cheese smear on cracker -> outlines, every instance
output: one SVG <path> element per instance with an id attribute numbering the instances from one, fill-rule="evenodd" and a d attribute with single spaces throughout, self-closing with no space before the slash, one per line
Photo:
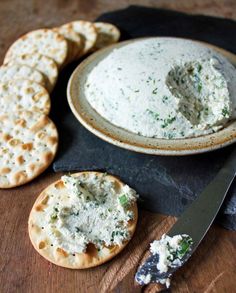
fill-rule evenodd
<path id="1" fill-rule="evenodd" d="M 69 253 L 80 253 L 85 252 L 88 244 L 93 243 L 99 250 L 105 246 L 120 245 L 131 237 L 127 226 L 129 221 L 133 219 L 134 215 L 129 208 L 138 196 L 134 190 L 125 185 L 117 191 L 114 182 L 106 180 L 105 176 L 97 176 L 95 174 L 88 177 L 81 176 L 78 178 L 71 176 L 63 176 L 62 180 L 66 189 L 66 193 L 61 194 L 60 198 L 53 196 L 49 198 L 48 205 L 45 209 L 46 216 L 43 225 L 53 245 L 60 247 Z"/>

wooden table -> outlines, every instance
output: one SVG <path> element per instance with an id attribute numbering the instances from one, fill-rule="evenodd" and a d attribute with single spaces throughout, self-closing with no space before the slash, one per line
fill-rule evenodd
<path id="1" fill-rule="evenodd" d="M 118 256 L 108 263 L 97 268 L 81 271 L 75 271 L 61 268 L 51 264 L 35 252 L 29 240 L 27 232 L 27 222 L 29 213 L 35 199 L 42 189 L 61 176 L 48 170 L 42 175 L 27 185 L 9 190 L 0 190 L 0 233 L 1 237 L 0 246 L 0 293 L 54 292 L 60 293 L 87 292 L 141 292 L 140 287 L 134 284 L 133 276 L 138 263 L 142 259 L 144 252 L 150 241 L 169 229 L 174 222 L 176 218 L 141 211 L 139 224 L 134 237 L 125 250 Z M 55 26 L 74 19 L 83 19 L 92 20 L 103 12 L 125 7 L 129 4 L 145 4 L 149 6 L 174 9 L 187 12 L 214 15 L 236 19 L 236 2 L 232 0 L 207 1 L 201 0 L 192 1 L 188 0 L 170 1 L 161 0 L 135 1 L 84 0 L 79 1 L 69 0 L 10 0 L 0 2 L 0 17 L 1 21 L 0 34 L 0 55 L 2 59 L 7 48 L 19 35 L 32 29 L 48 26 Z M 203 292 L 207 293 L 214 292 L 220 293 L 225 292 L 231 293 L 236 292 L 235 283 L 235 268 L 236 255 L 235 251 L 236 239 L 236 233 L 224 229 L 215 225 L 211 229 L 197 251 L 186 265 L 173 277 L 172 292 Z M 152 285 L 142 289 L 145 292 L 156 292 L 156 287 Z"/>

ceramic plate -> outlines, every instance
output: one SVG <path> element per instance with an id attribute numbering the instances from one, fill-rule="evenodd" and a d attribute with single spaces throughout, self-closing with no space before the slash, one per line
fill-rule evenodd
<path id="1" fill-rule="evenodd" d="M 236 142 L 236 121 L 231 122 L 223 129 L 213 134 L 194 138 L 176 139 L 168 139 L 149 138 L 135 134 L 112 124 L 97 113 L 91 106 L 87 100 L 83 91 L 83 86 L 88 74 L 96 64 L 104 58 L 115 48 L 119 48 L 137 40 L 131 40 L 129 41 L 121 42 L 98 51 L 83 61 L 74 71 L 68 83 L 67 94 L 69 104 L 72 111 L 81 124 L 98 137 L 114 145 L 130 150 L 143 153 L 155 155 L 185 155 L 201 153 L 221 148 Z M 225 50 L 209 44 L 204 43 L 205 45 L 214 49 L 226 57 L 232 64 L 236 65 L 236 55 Z"/>

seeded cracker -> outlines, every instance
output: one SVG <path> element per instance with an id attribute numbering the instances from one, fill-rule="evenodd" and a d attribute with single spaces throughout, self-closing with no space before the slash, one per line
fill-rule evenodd
<path id="1" fill-rule="evenodd" d="M 82 37 L 80 37 L 80 35 L 74 31 L 72 25 L 68 24 L 70 25 L 65 25 L 52 29 L 54 30 L 63 36 L 64 36 L 67 41 L 69 49 L 68 50 L 67 60 L 65 62 L 66 64 L 71 62 L 76 59 L 80 52 L 83 47 Z"/>
<path id="2" fill-rule="evenodd" d="M 42 85 L 43 86 L 45 85 L 45 81 L 43 76 L 42 73 L 41 73 L 35 69 L 26 65 L 14 64 L 12 65 L 8 65 L 10 66 L 4 65 L 0 66 L 0 82 L 5 82 L 17 79 L 28 79 Z"/>
<path id="3" fill-rule="evenodd" d="M 51 58 L 56 62 L 59 67 L 63 65 L 67 57 L 68 51 L 68 45 L 64 37 L 54 31 L 50 29 L 40 29 L 38 30 L 32 31 L 24 35 L 18 39 L 11 45 L 6 54 L 4 61 L 4 63 L 8 63 L 11 60 L 20 55 L 29 54 L 39 53 L 43 55 L 47 56 Z"/>
<path id="4" fill-rule="evenodd" d="M 38 112 L 23 111 L 19 111 L 9 114 L 1 114 L 0 117 L 0 188 L 9 188 L 22 185 L 32 180 L 44 171 L 51 163 L 56 153 L 58 142 L 58 135 L 57 130 L 53 122 L 45 115 Z"/>
<path id="5" fill-rule="evenodd" d="M 40 112 L 44 114 L 48 114 L 50 110 L 50 99 L 49 95 L 47 91 L 44 87 L 39 84 L 29 80 L 22 79 L 18 79 L 2 83 L 0 81 L 0 113 L 9 112 L 9 108 L 13 112 L 20 110 L 27 110 L 35 112 Z"/>
<path id="6" fill-rule="evenodd" d="M 74 32 L 78 34 L 81 38 L 82 39 L 83 47 L 76 57 L 77 58 L 78 58 L 88 53 L 92 48 L 95 44 L 97 37 L 97 33 L 93 23 L 86 21 L 73 21 L 62 26 L 67 28 L 72 28 Z"/>
<path id="7" fill-rule="evenodd" d="M 58 74 L 58 70 L 57 65 L 53 59 L 49 57 L 42 55 L 38 53 L 33 53 L 35 54 L 24 54 L 19 56 L 15 56 L 14 59 L 10 60 L 7 64 L 9 65 L 18 64 L 22 65 L 27 65 L 37 70 L 42 73 L 45 79 L 45 87 L 50 93 L 53 89 L 57 80 Z"/>
<path id="8" fill-rule="evenodd" d="M 120 33 L 119 29 L 115 26 L 109 23 L 97 22 L 95 22 L 94 25 L 96 29 L 98 34 L 96 44 L 95 42 L 94 50 L 97 50 L 104 47 L 112 44 L 118 42 L 118 41 L 120 37 Z"/>
<path id="9" fill-rule="evenodd" d="M 136 202 L 133 202 L 131 206 L 129 206 L 128 210 L 133 212 L 133 219 L 127 223 L 127 228 L 129 232 L 130 238 L 122 243 L 121 245 L 105 246 L 98 250 L 96 246 L 90 243 L 87 247 L 85 252 L 77 253 L 71 253 L 62 248 L 63 245 L 57 245 L 53 240 L 52 236 L 47 228 L 52 228 L 53 234 L 60 237 L 60 233 L 54 226 L 53 222 L 56 218 L 56 215 L 53 219 L 49 211 L 54 208 L 54 205 L 61 204 L 67 206 L 70 196 L 64 182 L 61 179 L 46 187 L 39 196 L 34 204 L 30 214 L 28 223 L 29 235 L 32 243 L 37 252 L 49 261 L 60 266 L 75 269 L 82 269 L 97 266 L 109 260 L 119 253 L 127 244 L 133 235 L 136 227 L 138 215 Z M 108 184 L 114 184 L 115 192 L 118 194 L 126 185 L 114 176 L 107 175 L 97 172 L 81 172 L 72 175 L 86 183 L 86 178 L 91 178 L 91 176 L 96 176 L 99 178 L 103 177 L 107 185 Z M 47 219 L 52 219 L 52 223 L 48 224 Z M 53 225 L 49 227 L 46 225 Z"/>

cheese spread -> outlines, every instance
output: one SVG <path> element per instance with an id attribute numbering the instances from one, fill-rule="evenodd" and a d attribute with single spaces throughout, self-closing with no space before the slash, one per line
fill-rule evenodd
<path id="1" fill-rule="evenodd" d="M 88 74 L 84 87 L 85 96 L 93 108 L 104 118 L 115 125 L 142 136 L 158 138 L 175 139 L 199 136 L 215 132 L 225 126 L 228 121 L 235 118 L 236 76 L 236 69 L 222 56 L 213 50 L 193 41 L 174 38 L 149 38 L 124 45 L 119 48 L 114 49 L 93 68 Z"/>
<path id="2" fill-rule="evenodd" d="M 186 252 L 185 249 L 185 243 L 190 244 L 191 244 L 191 240 L 190 243 L 186 242 L 186 239 L 189 239 L 189 236 L 185 235 L 176 235 L 172 237 L 168 237 L 170 236 L 164 234 L 160 240 L 156 240 L 151 243 L 150 246 L 150 252 L 153 254 L 158 254 L 159 256 L 159 260 L 157 264 L 157 268 L 160 272 L 161 273 L 167 272 L 169 267 L 176 267 L 181 266 L 182 262 L 181 263 L 181 259 Z M 189 248 L 189 245 L 186 247 Z M 183 249 L 183 245 L 184 243 L 184 247 Z"/>
<path id="3" fill-rule="evenodd" d="M 145 269 L 141 267 L 140 274 L 136 275 L 136 280 L 141 284 L 147 284 L 151 282 L 157 282 L 163 284 L 165 284 L 167 288 L 170 286 L 170 276 L 172 275 L 171 268 L 179 268 L 186 260 L 185 256 L 190 252 L 193 242 L 191 237 L 185 234 L 181 235 L 176 235 L 172 237 L 164 234 L 160 240 L 153 241 L 150 245 L 150 251 L 152 255 L 156 256 L 158 257 L 154 259 L 152 256 L 152 261 L 149 261 L 146 265 L 144 263 Z"/>
<path id="4" fill-rule="evenodd" d="M 63 176 L 62 180 L 66 188 L 66 193 L 60 194 L 60 198 L 54 196 L 49 199 L 48 205 L 45 209 L 46 216 L 44 225 L 44 229 L 46 229 L 52 243 L 62 248 L 69 253 L 80 253 L 85 252 L 88 244 L 93 243 L 99 250 L 105 246 L 120 245 L 130 237 L 128 227 L 128 222 L 133 219 L 134 215 L 130 208 L 132 204 L 138 196 L 135 191 L 125 184 L 117 190 L 115 182 L 106 179 L 106 175 L 102 176 L 98 176 L 95 174 L 92 175 L 75 177 L 71 176 Z"/>

